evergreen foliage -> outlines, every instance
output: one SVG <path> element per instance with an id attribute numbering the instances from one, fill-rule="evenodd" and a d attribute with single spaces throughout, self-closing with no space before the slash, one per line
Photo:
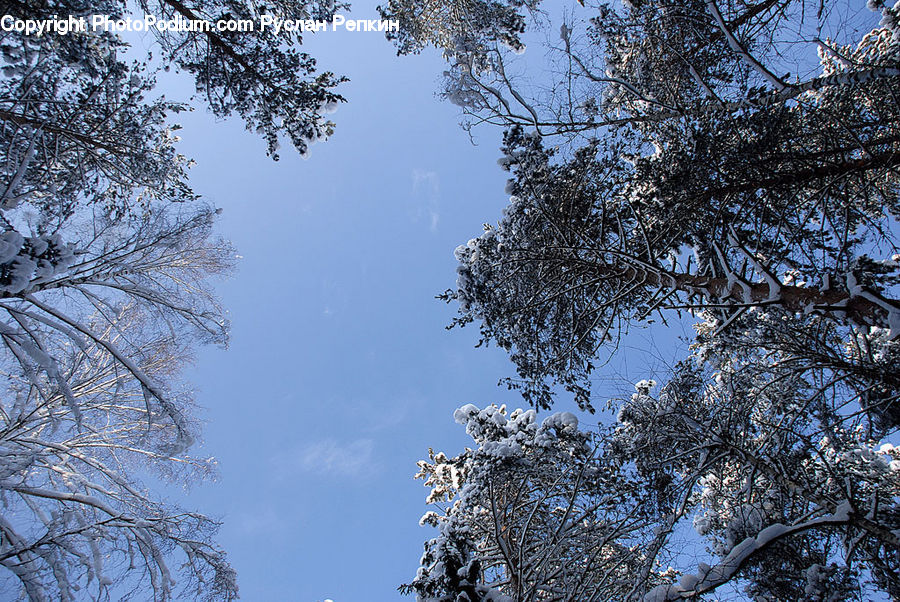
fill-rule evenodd
<path id="1" fill-rule="evenodd" d="M 521 419 L 490 408 L 462 412 L 478 447 L 452 459 L 434 454 L 422 475 L 433 489 L 450 464 L 461 477 L 440 495 L 453 501 L 428 520 L 442 526 L 439 537 L 428 544 L 418 577 L 405 588 L 425 600 L 678 600 L 726 591 L 756 600 L 870 599 L 876 591 L 899 600 L 900 457 L 894 446 L 900 421 L 900 249 L 897 232 L 900 153 L 900 7 L 872 1 L 865 10 L 840 1 L 762 0 L 757 2 L 644 0 L 618 4 L 592 3 L 587 23 L 568 17 L 546 49 L 554 68 L 535 84 L 513 76 L 515 60 L 502 35 L 479 26 L 477 52 L 457 52 L 439 35 L 418 36 L 419 43 L 439 45 L 451 61 L 444 92 L 476 122 L 506 126 L 501 166 L 510 171 L 510 202 L 499 222 L 457 249 L 458 285 L 443 296 L 459 305 L 457 324 L 479 323 L 483 343 L 494 342 L 509 352 L 518 374 L 508 381 L 535 409 L 551 408 L 560 384 L 583 409 L 593 411 L 592 376 L 631 327 L 693 315 L 698 333 L 689 353 L 657 390 L 643 380 L 630 398 L 616 402 L 616 424 L 579 435 L 592 442 L 587 458 L 573 453 L 563 462 L 537 448 L 505 444 Z M 593 462 L 604 465 L 607 481 L 557 493 Z M 436 23 L 452 39 L 465 20 L 452 11 Z M 706 562 L 678 554 L 699 537 L 706 543 Z M 542 509 L 545 500 L 556 507 L 597 511 L 562 518 Z M 472 424 L 490 420 L 508 430 L 484 438 Z M 538 6 L 508 5 L 548 28 Z M 605 495 L 621 495 L 620 509 L 593 501 Z M 493 457 L 498 444 L 515 452 Z M 592 536 L 577 516 L 599 530 Z M 580 575 L 576 590 L 567 567 Z M 517 25 L 506 32 L 525 39 Z"/>

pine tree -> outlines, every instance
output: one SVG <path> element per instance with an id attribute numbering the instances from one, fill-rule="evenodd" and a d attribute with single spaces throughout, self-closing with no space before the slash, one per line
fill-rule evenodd
<path id="1" fill-rule="evenodd" d="M 690 355 L 677 365 L 657 392 L 644 380 L 631 397 L 610 403 L 618 409 L 616 423 L 593 435 L 596 452 L 621 472 L 600 491 L 635 491 L 620 502 L 646 519 L 650 534 L 638 544 L 623 532 L 621 545 L 638 548 L 625 585 L 599 585 L 587 594 L 570 595 L 554 574 L 536 587 L 552 599 L 677 600 L 725 591 L 755 599 L 866 599 L 878 590 L 898 600 L 898 457 L 891 441 L 900 426 L 900 374 L 896 368 L 900 328 L 900 247 L 897 240 L 900 90 L 900 17 L 895 7 L 870 1 L 873 19 L 844 3 L 771 0 L 750 3 L 697 0 L 595 4 L 587 25 L 566 19 L 547 51 L 556 60 L 539 87 L 513 77 L 515 56 L 482 30 L 480 54 L 453 54 L 446 92 L 473 120 L 507 126 L 501 165 L 513 174 L 506 189 L 511 201 L 496 225 L 457 249 L 457 286 L 443 297 L 460 305 L 456 324 L 479 323 L 483 340 L 507 349 L 519 375 L 507 381 L 535 408 L 550 408 L 557 384 L 569 391 L 582 409 L 593 410 L 592 375 L 631 327 L 694 315 L 697 333 Z M 459 566 L 475 558 L 481 567 L 498 537 L 471 529 L 478 511 L 503 501 L 489 494 L 468 511 L 464 484 L 459 505 L 448 508 L 446 522 L 462 521 Z M 490 591 L 524 600 L 512 580 L 483 572 L 475 599 L 490 600 Z M 705 540 L 708 559 L 684 559 L 677 551 L 699 536 Z M 493 470 L 522 469 L 524 481 L 540 473 L 537 465 L 503 458 Z M 471 456 L 490 453 L 495 443 L 479 441 Z M 566 561 L 583 563 L 586 553 L 571 547 Z M 499 575 L 514 575 L 518 569 L 507 560 Z M 441 597 L 418 589 L 424 600 Z M 421 43 L 443 43 L 435 35 Z"/>

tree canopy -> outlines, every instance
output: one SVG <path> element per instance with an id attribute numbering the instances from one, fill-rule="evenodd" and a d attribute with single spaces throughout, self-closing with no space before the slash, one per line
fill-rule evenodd
<path id="1" fill-rule="evenodd" d="M 582 409 L 595 410 L 592 378 L 630 328 L 693 315 L 697 334 L 688 357 L 673 367 L 658 390 L 643 380 L 634 395 L 607 403 L 618 411 L 615 423 L 580 433 L 592 442 L 590 455 L 555 463 L 517 436 L 509 454 L 495 455 L 523 414 L 490 409 L 463 411 L 478 448 L 451 460 L 434 455 L 422 475 L 447 475 L 446 463 L 462 476 L 435 499 L 454 499 L 428 521 L 441 525 L 441 535 L 427 545 L 420 573 L 407 588 L 426 600 L 558 599 L 689 600 L 720 590 L 767 600 L 867 599 L 876 590 L 900 600 L 896 432 L 900 426 L 898 190 L 900 85 L 900 13 L 880 1 L 858 9 L 845 2 L 695 0 L 588 3 L 551 27 L 548 7 L 534 3 L 469 3 L 466 10 L 427 14 L 441 35 L 408 30 L 418 45 L 436 44 L 450 61 L 443 93 L 469 116 L 468 125 L 497 124 L 506 128 L 500 165 L 511 172 L 503 217 L 457 250 L 458 284 L 443 297 L 459 304 L 457 324 L 478 323 L 483 341 L 507 349 L 518 375 L 506 381 L 537 409 L 551 408 L 562 385 Z M 529 38 L 515 18 L 470 30 L 478 45 L 457 34 L 472 10 L 508 10 L 543 27 L 550 70 L 532 76 L 515 55 Z M 608 515 L 584 475 L 592 461 L 613 468 L 598 492 L 623 494 L 622 507 L 635 509 L 626 517 Z M 589 559 L 609 558 L 580 572 L 577 594 L 566 569 L 550 570 L 558 552 L 574 570 Z M 506 430 L 481 439 L 470 421 L 483 415 Z M 416 23 L 425 17 L 392 2 L 386 10 Z M 700 539 L 708 557 L 677 552 Z M 590 545 L 582 543 L 587 525 L 598 526 Z M 560 493 L 557 487 L 577 479 L 584 484 Z M 400 39 L 401 53 L 419 47 Z"/>
<path id="2" fill-rule="evenodd" d="M 896 46 L 892 30 L 883 27 L 866 34 L 855 47 L 821 51 L 821 74 L 783 89 L 760 89 L 767 80 L 722 38 L 717 61 L 704 65 L 702 73 L 730 73 L 723 83 L 690 74 L 701 66 L 670 56 L 663 66 L 635 64 L 667 59 L 645 41 L 658 33 L 638 37 L 625 64 L 618 49 L 595 68 L 620 73 L 591 100 L 620 116 L 618 124 L 600 119 L 586 145 L 575 144 L 570 157 L 554 158 L 559 152 L 545 146 L 539 127 L 527 133 L 517 122 L 507 134 L 502 164 L 514 174 L 507 190 L 513 197 L 503 219 L 467 245 L 474 253 L 461 249 L 460 281 L 451 296 L 461 299 L 462 320 L 480 319 L 486 337 L 512 350 L 527 396 L 541 406 L 549 403 L 546 375 L 576 391 L 582 404 L 587 404 L 587 377 L 598 348 L 624 324 L 635 322 L 661 307 L 720 306 L 729 316 L 755 305 L 780 306 L 792 311 L 844 314 L 850 323 L 898 329 L 898 305 L 881 293 L 896 282 L 896 243 L 889 224 L 897 215 L 897 103 L 881 102 L 897 93 Z M 611 22 L 622 28 L 659 27 L 671 17 L 667 35 L 677 36 L 684 26 L 680 8 L 668 10 L 642 3 L 625 14 L 592 19 L 589 33 L 623 44 L 625 33 L 615 34 Z M 779 23 L 790 2 L 764 9 L 757 7 L 755 18 L 730 17 L 729 21 Z M 695 9 L 710 22 L 703 44 L 716 45 L 715 17 L 701 2 Z M 762 47 L 776 33 L 766 30 L 742 44 Z M 677 78 L 673 69 L 688 70 Z"/>
<path id="3" fill-rule="evenodd" d="M 2 401 L 0 405 L 0 486 L 3 510 L 0 520 L 0 564 L 5 568 L 4 587 L 32 600 L 120 599 L 234 599 L 238 595 L 235 573 L 213 538 L 219 523 L 201 514 L 164 504 L 145 488 L 142 474 L 189 482 L 214 472 L 214 461 L 188 454 L 200 431 L 191 392 L 179 375 L 197 343 L 227 344 L 228 324 L 211 288 L 214 279 L 231 271 L 234 250 L 211 231 L 218 211 L 201 201 L 187 180 L 191 161 L 178 152 L 175 117 L 193 104 L 207 108 L 217 117 L 237 116 L 262 137 L 274 159 L 283 139 L 304 155 L 312 142 L 330 135 L 333 125 L 326 117 L 342 99 L 334 89 L 344 78 L 316 70 L 315 59 L 295 49 L 301 41 L 296 32 L 247 34 L 212 31 L 153 30 L 156 56 L 135 57 L 120 34 L 91 29 L 84 33 L 31 35 L 13 29 L 0 33 L 0 288 Z M 137 10 L 165 19 L 257 18 L 263 12 L 290 19 L 327 19 L 341 4 L 288 2 L 205 2 L 35 1 L 5 2 L 1 12 L 19 20 L 105 15 L 115 20 Z M 155 73 L 163 68 L 185 72 L 194 78 L 197 93 L 191 102 L 173 102 L 155 91 Z"/>

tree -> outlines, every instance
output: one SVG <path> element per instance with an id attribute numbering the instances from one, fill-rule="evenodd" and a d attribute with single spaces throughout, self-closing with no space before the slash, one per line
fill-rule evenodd
<path id="1" fill-rule="evenodd" d="M 505 407 L 489 406 L 481 410 L 470 404 L 456 411 L 455 418 L 479 446 L 452 458 L 430 451 L 430 461 L 420 461 L 418 475 L 430 489 L 428 499 L 440 512 L 429 511 L 421 521 L 439 528 L 439 535 L 428 542 L 416 580 L 400 589 L 426 600 L 476 600 L 515 601 L 554 599 L 603 600 L 621 598 L 630 587 L 630 576 L 645 560 L 641 551 L 651 536 L 651 521 L 637 501 L 643 496 L 638 484 L 622 471 L 619 464 L 597 445 L 600 439 L 578 429 L 578 420 L 570 413 L 553 414 L 538 425 L 534 410 L 507 412 Z"/>
<path id="2" fill-rule="evenodd" d="M 155 94 L 154 59 L 128 60 L 125 43 L 117 34 L 89 29 L 84 33 L 29 35 L 13 30 L 0 34 L 3 73 L 0 79 L 0 320 L 2 391 L 0 406 L 0 504 L 0 564 L 6 569 L 3 589 L 36 600 L 110 599 L 235 599 L 237 577 L 213 539 L 218 524 L 207 516 L 160 503 L 142 484 L 141 475 L 150 474 L 189 482 L 213 471 L 213 462 L 187 453 L 199 432 L 190 390 L 180 382 L 180 368 L 190 359 L 194 343 L 226 344 L 228 325 L 211 289 L 212 279 L 229 272 L 235 256 L 230 246 L 211 233 L 217 210 L 203 204 L 188 182 L 189 160 L 177 152 L 173 115 L 190 107 Z M 333 125 L 324 117 L 342 98 L 332 90 L 343 80 L 327 72 L 316 75 L 314 59 L 293 49 L 300 36 L 169 29 L 153 31 L 163 61 L 195 77 L 198 101 L 220 117 L 236 114 L 266 139 L 269 153 L 276 158 L 280 138 L 286 138 L 303 154 L 309 144 L 330 134 Z M 165 19 L 257 18 L 262 10 L 280 17 L 325 19 L 342 5 L 282 2 L 265 7 L 243 2 L 70 2 L 11 2 L 2 10 L 16 21 L 104 15 L 115 19 L 137 10 Z"/>
<path id="3" fill-rule="evenodd" d="M 833 223 L 831 216 L 770 211 L 762 201 L 755 204 L 710 203 L 687 206 L 629 198 L 629 188 L 647 184 L 630 172 L 617 173 L 615 159 L 596 158 L 596 144 L 578 152 L 573 160 L 554 166 L 538 138 L 514 129 L 507 134 L 504 163 L 516 176 L 507 187 L 513 196 L 497 226 L 487 226 L 483 235 L 458 248 L 458 287 L 443 297 L 460 302 L 460 324 L 480 320 L 483 342 L 493 341 L 510 351 L 521 380 L 509 382 L 536 406 L 550 407 L 553 381 L 574 392 L 581 407 L 590 408 L 590 377 L 599 350 L 608 342 L 615 343 L 623 330 L 662 309 L 708 309 L 717 311 L 724 327 L 751 307 L 778 307 L 789 313 L 818 313 L 834 318 L 830 323 L 897 329 L 898 303 L 884 292 L 897 283 L 896 246 L 881 208 L 843 206 Z M 872 260 L 862 249 L 892 253 L 882 260 Z"/>
<path id="4" fill-rule="evenodd" d="M 236 593 L 235 576 L 223 553 L 210 539 L 218 524 L 201 514 L 169 507 L 153 499 L 137 477 L 150 469 L 169 479 L 192 479 L 212 471 L 211 460 L 193 458 L 186 453 L 199 428 L 191 416 L 191 394 L 174 380 L 190 354 L 189 337 L 200 331 L 223 342 L 226 329 L 210 295 L 201 288 L 202 279 L 227 269 L 233 256 L 228 246 L 209 239 L 212 211 L 166 216 L 161 209 L 149 220 L 97 223 L 92 246 L 78 249 L 79 262 L 47 283 L 34 285 L 27 293 L 2 299 L 5 394 L 2 411 L 3 481 L 2 561 L 31 600 L 107 598 L 112 592 L 134 598 L 171 599 L 177 590 L 194 598 L 233 599 Z M 175 574 L 168 566 L 174 549 L 183 552 L 181 589 L 175 590 Z"/>
<path id="5" fill-rule="evenodd" d="M 842 49 L 843 68 L 832 54 L 823 54 L 824 76 L 814 79 L 816 90 L 800 96 L 803 87 L 756 106 L 750 99 L 739 113 L 730 110 L 697 112 L 709 102 L 700 96 L 694 106 L 660 116 L 658 107 L 645 112 L 610 84 L 611 105 L 620 113 L 638 113 L 575 152 L 571 159 L 555 162 L 538 135 L 513 126 L 505 140 L 503 165 L 515 175 L 508 188 L 513 200 L 500 224 L 468 244 L 478 252 L 459 251 L 461 262 L 458 289 L 447 297 L 460 297 L 464 321 L 482 320 L 485 337 L 511 349 L 529 398 L 538 405 L 549 404 L 549 389 L 542 381 L 546 375 L 575 391 L 582 405 L 588 404 L 587 380 L 597 348 L 623 324 L 636 321 L 659 307 L 730 306 L 729 316 L 750 306 L 779 304 L 792 311 L 840 312 L 857 324 L 899 328 L 898 303 L 882 293 L 896 282 L 896 243 L 885 216 L 898 214 L 896 104 L 876 100 L 896 94 L 897 71 L 881 66 L 892 63 L 898 49 L 890 29 L 879 29 L 865 36 L 856 49 Z M 677 80 L 667 70 L 655 71 L 639 69 L 646 82 Z M 721 41 L 722 61 L 735 70 L 743 64 Z M 653 10 L 642 2 L 633 26 L 651 18 Z M 533 345 L 551 331 L 550 344 Z M 742 106 L 738 100 L 725 101 L 725 108 Z M 882 74 L 858 81 L 861 72 Z M 635 76 L 636 95 L 645 83 Z M 860 65 L 852 78 L 846 65 Z M 872 261 L 870 253 L 888 256 Z M 678 19 L 668 27 L 678 31 Z"/>
<path id="6" fill-rule="evenodd" d="M 506 413 L 505 408 L 465 406 L 455 413 L 478 445 L 456 457 L 430 452 L 431 461 L 420 462 L 419 476 L 431 490 L 428 501 L 439 507 L 422 517 L 422 522 L 439 527 L 439 534 L 427 543 L 416 580 L 400 589 L 425 600 L 692 600 L 720 590 L 745 593 L 750 599 L 805 600 L 866 600 L 880 591 L 898 598 L 897 519 L 896 495 L 900 490 L 900 450 L 888 444 L 876 448 L 866 432 L 827 425 L 828 412 L 809 412 L 808 390 L 782 374 L 748 369 L 717 375 L 718 386 L 707 385 L 701 370 L 687 362 L 657 396 L 651 395 L 654 382 L 641 381 L 629 401 L 622 403 L 615 426 L 593 433 L 578 430 L 576 418 L 567 412 L 550 415 L 538 428 L 533 410 Z M 706 554 L 680 552 L 697 546 L 698 537 L 706 543 Z"/>
<path id="7" fill-rule="evenodd" d="M 507 126 L 501 164 L 513 174 L 506 189 L 512 198 L 500 221 L 458 249 L 458 285 L 443 296 L 460 304 L 459 324 L 479 322 L 483 343 L 494 342 L 509 351 L 519 377 L 507 381 L 538 409 L 552 406 L 555 385 L 563 385 L 583 409 L 594 410 L 591 380 L 597 365 L 631 327 L 690 313 L 699 320 L 692 355 L 676 366 L 656 396 L 646 382 L 618 407 L 617 424 L 599 433 L 596 446 L 631 479 L 626 486 L 655 493 L 628 498 L 655 525 L 628 591 L 595 588 L 596 599 L 692 600 L 726 587 L 755 599 L 868 599 L 874 589 L 900 600 L 896 452 L 890 443 L 900 425 L 900 378 L 896 359 L 900 334 L 898 203 L 899 16 L 895 7 L 869 2 L 882 18 L 877 24 L 839 2 L 768 0 L 752 2 L 644 2 L 592 6 L 595 16 L 584 29 L 570 17 L 550 50 L 558 58 L 543 87 L 512 78 L 511 55 L 485 33 L 479 56 L 453 55 L 447 93 L 473 120 Z M 686 524 L 707 541 L 708 560 L 679 557 Z M 471 557 L 480 558 L 479 538 L 460 527 Z M 551 578 L 541 586 L 561 599 L 574 599 Z M 451 13 L 438 25 L 449 30 L 464 24 Z M 475 520 L 451 507 L 449 514 L 471 526 Z M 579 563 L 585 556 L 574 549 L 567 560 Z M 668 564 L 677 572 L 655 580 Z"/>
<path id="8" fill-rule="evenodd" d="M 99 0 L 88 3 L 61 0 L 50 2 L 8 2 L 8 15 L 17 19 L 48 19 L 54 17 L 104 15 L 113 20 L 121 19 L 132 10 L 153 15 L 159 20 L 205 21 L 212 26 L 190 30 L 150 28 L 166 64 L 194 76 L 198 98 L 219 118 L 238 114 L 250 129 L 261 134 L 267 140 L 269 153 L 277 156 L 280 136 L 285 136 L 302 154 L 307 152 L 309 144 L 330 134 L 334 125 L 325 116 L 343 99 L 332 90 L 344 80 L 326 71 L 316 75 L 316 60 L 294 48 L 302 41 L 298 32 L 255 31 L 252 36 L 242 32 L 222 32 L 212 25 L 221 20 L 253 19 L 256 23 L 263 13 L 279 19 L 327 19 L 346 5 L 332 2 L 272 2 L 264 6 L 242 2 L 200 1 L 189 7 L 178 0 L 128 3 L 118 0 Z M 48 121 L 56 127 L 47 129 L 48 133 L 64 136 L 73 145 L 101 151 L 112 151 L 95 143 L 111 141 L 100 136 L 97 130 L 108 133 L 125 124 L 104 122 L 100 116 L 111 107 L 92 95 L 101 88 L 141 77 L 149 62 L 128 63 L 121 55 L 128 46 L 117 34 L 91 30 L 91 35 L 24 36 L 14 32 L 4 33 L 3 53 L 11 65 L 6 67 L 7 82 L 25 92 L 27 85 L 40 85 L 35 94 L 10 96 L 6 113 L 0 114 L 3 122 L 35 125 Z M 159 105 L 122 94 L 120 98 L 145 108 Z M 118 155 L 141 147 L 111 145 Z M 131 120 L 132 126 L 142 127 L 146 120 Z"/>

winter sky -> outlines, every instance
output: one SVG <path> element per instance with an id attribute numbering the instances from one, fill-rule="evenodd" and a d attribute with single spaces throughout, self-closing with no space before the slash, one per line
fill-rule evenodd
<path id="1" fill-rule="evenodd" d="M 395 588 L 413 577 L 430 528 L 418 526 L 427 490 L 411 477 L 430 447 L 455 455 L 470 441 L 452 418 L 454 409 L 468 403 L 522 405 L 516 395 L 496 386 L 499 378 L 513 374 L 510 362 L 496 349 L 474 349 L 478 327 L 445 331 L 456 309 L 433 298 L 455 283 L 453 248 L 480 233 L 483 222 L 496 222 L 507 200 L 503 192 L 507 174 L 497 166 L 501 131 L 493 127 L 475 130 L 475 145 L 459 126 L 459 109 L 435 97 L 444 66 L 437 52 L 401 58 L 379 32 L 329 32 L 306 36 L 303 46 L 324 68 L 351 78 L 339 91 L 349 100 L 332 116 L 338 125 L 332 140 L 315 145 L 306 161 L 284 148 L 279 163 L 266 158 L 264 143 L 235 120 L 218 123 L 202 110 L 182 116 L 182 151 L 198 162 L 191 175 L 195 189 L 224 211 L 217 232 L 232 241 L 241 257 L 236 274 L 217 288 L 234 324 L 229 350 L 202 349 L 187 376 L 197 389 L 205 425 L 204 443 L 193 453 L 218 458 L 220 480 L 181 491 L 171 485 L 170 499 L 223 520 L 219 539 L 238 573 L 242 599 L 351 602 L 401 599 Z M 375 2 L 355 2 L 353 18 L 376 18 Z M 188 84 L 183 79 L 162 84 L 183 97 Z"/>

